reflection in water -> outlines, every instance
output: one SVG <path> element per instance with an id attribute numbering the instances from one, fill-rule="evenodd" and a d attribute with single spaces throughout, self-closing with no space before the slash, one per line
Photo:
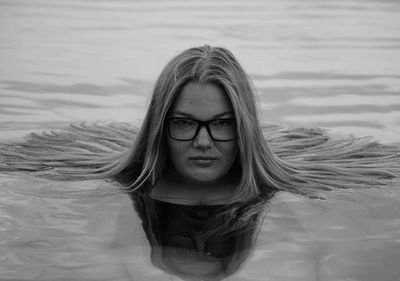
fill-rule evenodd
<path id="1" fill-rule="evenodd" d="M 133 194 L 132 198 L 134 206 L 142 221 L 142 225 L 151 248 L 151 260 L 154 265 L 166 272 L 187 280 L 220 280 L 235 273 L 246 260 L 250 253 L 258 234 L 263 212 L 257 211 L 244 223 L 239 211 L 237 211 L 230 225 L 222 228 L 217 225 L 224 217 L 227 206 L 215 205 L 211 206 L 201 205 L 183 205 L 155 200 L 143 195 Z M 268 200 L 260 204 L 265 206 Z"/>

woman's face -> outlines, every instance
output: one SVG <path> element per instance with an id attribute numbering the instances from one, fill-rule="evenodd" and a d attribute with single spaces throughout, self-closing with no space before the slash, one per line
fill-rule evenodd
<path id="1" fill-rule="evenodd" d="M 179 177 L 185 181 L 197 184 L 202 184 L 215 183 L 223 179 L 227 176 L 236 158 L 238 149 L 237 140 L 223 141 L 213 140 L 209 134 L 205 126 L 200 126 L 200 130 L 193 140 L 178 140 L 174 139 L 167 133 L 167 142 L 169 161 L 167 168 L 172 168 Z M 184 87 L 174 102 L 168 117 L 171 118 L 188 118 L 200 121 L 207 121 L 217 119 L 234 119 L 234 114 L 232 106 L 229 99 L 223 89 L 214 84 L 209 83 L 203 84 L 196 82 L 188 82 Z"/>

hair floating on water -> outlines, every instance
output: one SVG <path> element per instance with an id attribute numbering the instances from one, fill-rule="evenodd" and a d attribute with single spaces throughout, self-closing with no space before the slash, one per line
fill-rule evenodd
<path id="1" fill-rule="evenodd" d="M 393 145 L 385 145 L 372 140 L 368 137 L 358 138 L 351 136 L 338 136 L 330 134 L 321 129 L 291 128 L 285 128 L 275 125 L 267 125 L 263 127 L 264 135 L 272 151 L 279 161 L 283 161 L 296 172 L 298 176 L 303 177 L 305 182 L 310 181 L 321 183 L 317 190 L 286 190 L 295 193 L 312 196 L 315 192 L 340 188 L 367 188 L 378 187 L 389 184 L 400 175 L 400 147 Z M 32 133 L 20 140 L 11 140 L 0 143 L 0 172 L 28 172 L 36 176 L 57 180 L 87 180 L 112 178 L 107 172 L 109 166 L 120 159 L 132 145 L 139 129 L 126 123 L 102 123 L 98 122 L 91 124 L 71 124 L 70 126 L 40 133 Z"/>

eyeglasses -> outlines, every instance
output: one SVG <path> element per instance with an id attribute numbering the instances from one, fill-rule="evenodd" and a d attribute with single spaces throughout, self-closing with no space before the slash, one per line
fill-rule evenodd
<path id="1" fill-rule="evenodd" d="M 187 141 L 192 140 L 196 137 L 202 126 L 206 127 L 208 133 L 213 140 L 218 141 L 230 141 L 236 138 L 237 134 L 236 129 L 236 124 L 235 119 L 231 118 L 223 119 L 217 119 L 206 121 L 201 121 L 189 118 L 168 118 L 167 121 L 169 134 L 171 138 L 181 141 Z"/>

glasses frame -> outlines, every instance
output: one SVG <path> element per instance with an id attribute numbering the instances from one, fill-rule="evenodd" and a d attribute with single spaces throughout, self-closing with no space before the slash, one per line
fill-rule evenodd
<path id="1" fill-rule="evenodd" d="M 177 117 L 166 118 L 167 123 L 168 133 L 171 138 L 178 141 L 189 141 L 194 140 L 197 136 L 199 132 L 202 127 L 205 127 L 208 133 L 212 140 L 222 142 L 226 142 L 235 140 L 237 137 L 237 132 L 235 129 L 235 135 L 233 138 L 226 140 L 221 140 L 217 139 L 212 135 L 211 130 L 209 126 L 209 124 L 215 121 L 233 120 L 235 123 L 235 127 L 236 125 L 236 120 L 233 118 L 219 118 L 206 121 L 202 121 L 191 118 Z M 188 139 L 178 139 L 173 137 L 170 130 L 170 125 L 169 121 L 171 120 L 190 120 L 196 122 L 198 125 L 193 138 Z"/>

